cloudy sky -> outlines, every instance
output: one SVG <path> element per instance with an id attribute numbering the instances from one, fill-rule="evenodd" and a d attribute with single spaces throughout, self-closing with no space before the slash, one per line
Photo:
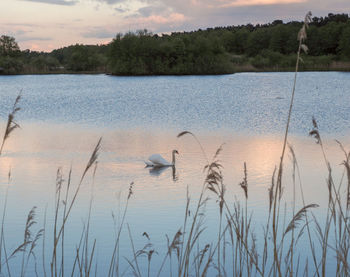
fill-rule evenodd
<path id="1" fill-rule="evenodd" d="M 350 0 L 0 0 L 0 35 L 9 35 L 15 37 L 21 49 L 27 49 L 45 51 L 77 43 L 90 44 L 99 44 L 109 42 L 119 32 L 133 31 L 146 28 L 154 33 L 169 33 L 173 31 L 187 31 L 210 27 L 254 23 L 267 23 L 279 18 L 285 21 L 296 20 L 302 20 L 306 12 L 311 10 L 315 16 L 323 16 L 329 13 L 350 13 Z"/>

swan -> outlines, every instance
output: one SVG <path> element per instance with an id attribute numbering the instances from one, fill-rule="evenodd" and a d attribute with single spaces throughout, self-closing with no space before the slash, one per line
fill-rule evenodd
<path id="1" fill-rule="evenodd" d="M 159 154 L 152 154 L 148 159 L 148 161 L 145 161 L 146 166 L 149 167 L 164 167 L 175 166 L 175 154 L 179 154 L 177 150 L 173 150 L 172 153 L 172 161 L 171 163 L 166 160 Z"/>

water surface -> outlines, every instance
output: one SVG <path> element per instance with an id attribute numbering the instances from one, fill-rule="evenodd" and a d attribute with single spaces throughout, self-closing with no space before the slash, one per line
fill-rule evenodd
<path id="1" fill-rule="evenodd" d="M 67 259 L 73 260 L 74 252 L 82 227 L 86 222 L 91 194 L 93 198 L 91 237 L 96 238 L 99 272 L 103 275 L 108 265 L 115 234 L 115 225 L 125 205 L 130 183 L 134 182 L 127 218 L 135 243 L 139 249 L 148 241 L 141 234 L 147 231 L 158 253 L 164 253 L 166 246 L 166 234 L 172 237 L 183 223 L 187 189 L 193 201 L 197 199 L 202 187 L 204 177 L 202 169 L 218 148 L 224 143 L 220 159 L 227 188 L 227 199 L 231 204 L 236 199 L 244 202 L 244 192 L 238 185 L 242 180 L 244 161 L 247 165 L 249 189 L 248 194 L 248 206 L 255 219 L 256 229 L 260 228 L 268 211 L 268 191 L 274 169 L 279 160 L 293 80 L 293 73 L 244 73 L 222 76 L 150 77 L 115 77 L 103 75 L 56 75 L 0 76 L 0 114 L 4 131 L 6 117 L 17 94 L 22 91 L 21 109 L 16 120 L 22 127 L 13 133 L 7 143 L 0 161 L 0 187 L 2 200 L 8 185 L 8 172 L 11 171 L 6 219 L 7 249 L 13 249 L 21 243 L 27 213 L 33 206 L 37 206 L 38 225 L 42 226 L 45 212 L 47 208 L 47 227 L 52 223 L 57 168 L 62 168 L 66 181 L 72 167 L 72 187 L 76 186 L 99 137 L 103 137 L 95 178 L 89 173 L 84 183 L 69 221 L 70 234 L 67 238 Z M 349 73 L 329 72 L 299 73 L 289 141 L 293 146 L 298 159 L 306 200 L 310 203 L 317 203 L 322 206 L 314 213 L 323 215 L 328 198 L 326 181 L 327 171 L 319 146 L 307 135 L 312 126 L 311 120 L 313 115 L 317 120 L 337 183 L 341 180 L 343 154 L 334 139 L 339 139 L 349 150 L 350 78 Z M 158 172 L 144 167 L 144 161 L 151 153 L 160 153 L 170 161 L 173 148 L 178 150 L 176 173 L 170 167 Z M 209 193 L 210 198 L 206 210 L 206 220 L 207 230 L 202 237 L 208 241 L 217 236 L 217 221 L 218 211 L 215 195 Z M 292 164 L 287 155 L 285 166 L 285 203 L 290 208 L 292 200 Z M 205 150 L 205 155 L 196 141 L 190 136 L 176 137 L 183 129 L 194 132 Z M 121 248 L 127 254 L 131 254 L 129 237 L 126 231 Z M 160 255 L 154 261 L 156 269 L 160 261 Z M 301 205 L 300 195 L 298 191 L 297 205 Z"/>

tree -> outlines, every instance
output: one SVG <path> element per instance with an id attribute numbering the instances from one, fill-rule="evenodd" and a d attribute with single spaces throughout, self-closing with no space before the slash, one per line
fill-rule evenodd
<path id="1" fill-rule="evenodd" d="M 2 35 L 0 38 L 0 66 L 5 74 L 15 74 L 19 73 L 22 69 L 23 65 L 19 58 L 20 52 L 19 46 L 13 37 Z"/>
<path id="2" fill-rule="evenodd" d="M 323 53 L 321 54 L 335 54 L 337 53 L 337 49 L 339 45 L 339 39 L 342 33 L 342 31 L 344 27 L 344 23 L 336 23 L 334 20 L 326 25 L 320 28 L 319 36 L 320 36 Z"/>
<path id="3" fill-rule="evenodd" d="M 271 31 L 271 37 L 269 47 L 272 51 L 277 52 L 284 54 L 286 54 L 286 45 L 288 41 L 290 33 L 288 29 L 284 25 L 280 24 L 276 25 L 277 25 L 273 27 Z"/>
<path id="4" fill-rule="evenodd" d="M 14 38 L 9 36 L 3 35 L 0 38 L 0 55 L 3 56 L 8 56 L 12 57 L 17 56 L 20 52 L 19 46 L 18 45 Z"/>
<path id="5" fill-rule="evenodd" d="M 342 55 L 348 58 L 350 58 L 350 24 L 348 24 L 348 26 L 344 28 L 340 38 L 339 45 L 339 50 L 341 54 Z"/>
<path id="6" fill-rule="evenodd" d="M 270 34 L 268 30 L 264 28 L 265 29 L 258 29 L 252 32 L 249 36 L 247 41 L 246 52 L 249 56 L 254 56 L 258 54 L 259 54 L 262 49 L 266 49 L 269 47 L 270 39 Z"/>
<path id="7" fill-rule="evenodd" d="M 20 73 L 23 68 L 23 65 L 21 61 L 17 58 L 12 57 L 8 56 L 3 56 L 2 58 L 0 55 L 0 66 L 5 74 L 16 74 Z"/>

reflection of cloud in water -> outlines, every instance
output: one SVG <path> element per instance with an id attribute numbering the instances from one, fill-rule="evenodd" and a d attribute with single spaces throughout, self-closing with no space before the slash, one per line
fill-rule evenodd
<path id="1" fill-rule="evenodd" d="M 5 182 L 10 168 L 12 172 L 13 182 L 22 191 L 21 200 L 27 198 L 29 193 L 34 190 L 49 196 L 55 183 L 55 175 L 58 167 L 63 167 L 64 172 L 68 172 L 71 164 L 73 168 L 73 182 L 80 178 L 80 174 L 84 169 L 98 138 L 102 135 L 103 139 L 96 178 L 96 189 L 104 203 L 108 203 L 111 194 L 116 190 L 122 189 L 127 191 L 129 182 L 135 182 L 135 193 L 145 201 L 149 200 L 155 203 L 164 199 L 173 200 L 177 203 L 185 197 L 187 185 L 193 194 L 200 193 L 200 185 L 205 177 L 202 172 L 206 162 L 198 144 L 190 137 L 176 138 L 177 132 L 171 132 L 152 130 L 113 130 L 102 128 L 86 128 L 71 124 L 39 124 L 23 122 L 22 129 L 13 134 L 5 145 L 4 152 L 0 160 L 0 172 L 1 182 Z M 197 135 L 208 156 L 212 157 L 221 143 L 225 142 L 223 150 L 219 157 L 224 167 L 223 172 L 229 195 L 235 195 L 239 197 L 242 192 L 238 185 L 243 175 L 243 162 L 247 163 L 249 189 L 251 205 L 261 207 L 267 203 L 266 192 L 271 183 L 271 178 L 275 167 L 278 163 L 282 147 L 280 136 L 266 135 L 255 136 L 227 134 L 202 134 Z M 305 187 L 305 197 L 315 197 L 315 186 L 324 181 L 319 172 L 323 165 L 320 161 L 322 157 L 318 147 L 312 140 L 291 136 L 288 141 L 293 144 L 299 163 L 302 168 L 302 179 L 309 185 Z M 168 168 L 144 168 L 144 160 L 152 153 L 159 153 L 169 159 L 169 149 L 178 149 L 180 154 L 177 160 L 176 171 Z M 332 141 L 324 141 L 332 163 L 339 164 L 343 158 L 338 145 Z M 291 161 L 286 157 L 285 164 L 285 170 L 286 190 L 290 189 Z M 343 141 L 344 147 L 349 149 L 349 141 Z M 178 172 L 181 172 L 181 178 L 178 178 Z"/>

